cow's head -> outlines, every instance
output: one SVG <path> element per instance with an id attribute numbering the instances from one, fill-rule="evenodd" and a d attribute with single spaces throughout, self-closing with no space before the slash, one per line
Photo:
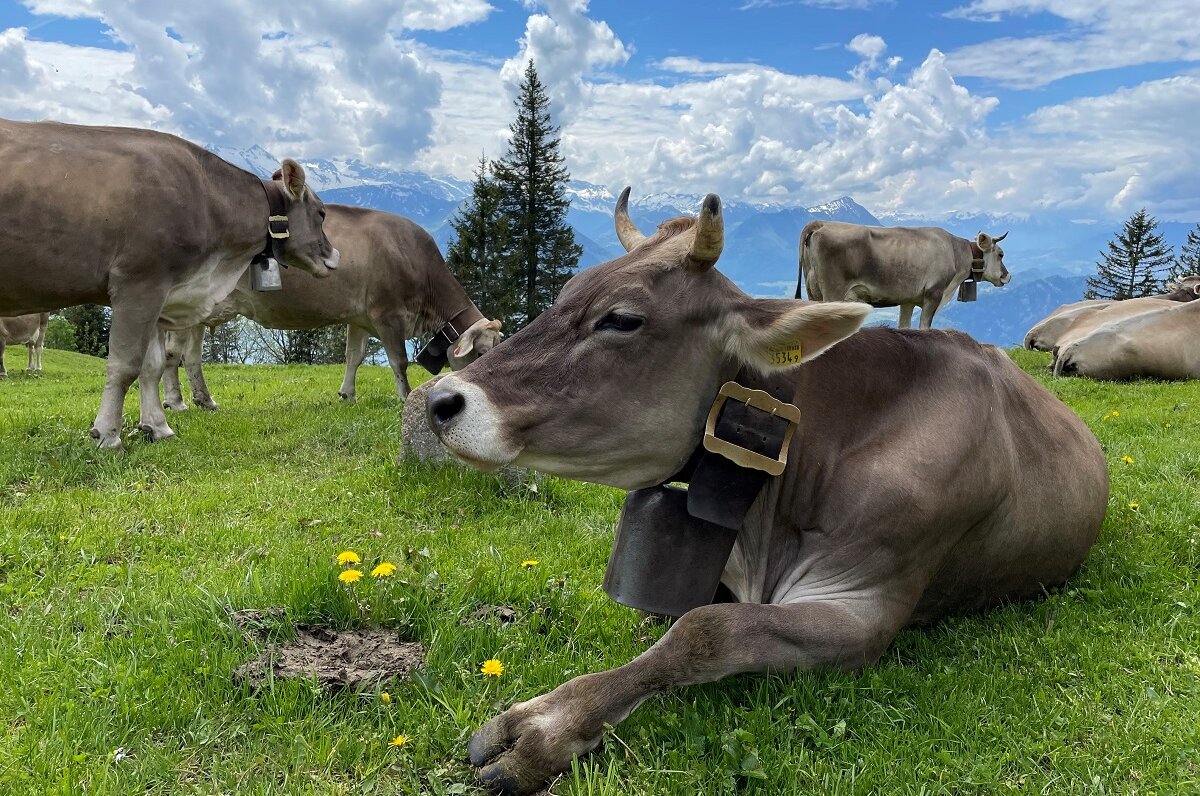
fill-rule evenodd
<path id="1" fill-rule="evenodd" d="M 982 278 L 998 287 L 1004 286 L 1012 279 L 1003 261 L 1004 251 L 998 244 L 1007 237 L 1007 232 L 997 237 L 993 237 L 981 231 L 977 235 L 975 243 L 982 253 L 983 261 L 983 269 Z"/>
<path id="2" fill-rule="evenodd" d="M 427 401 L 430 425 L 451 452 L 484 470 L 512 463 L 567 477 L 631 489 L 659 483 L 678 471 L 700 441 L 703 421 L 720 385 L 746 366 L 765 372 L 781 367 L 778 352 L 800 348 L 800 362 L 812 359 L 859 328 L 871 308 L 859 303 L 819 303 L 749 297 L 713 267 L 723 248 L 723 224 L 718 196 L 705 197 L 699 218 L 680 218 L 665 222 L 648 238 L 628 219 L 628 187 L 617 202 L 616 233 L 629 254 L 578 273 L 563 289 L 553 306 L 485 357 L 440 382 Z"/>
<path id="3" fill-rule="evenodd" d="M 300 164 L 290 159 L 284 159 L 281 163 L 281 168 L 273 174 L 272 180 L 281 185 L 285 211 L 288 221 L 288 236 L 284 238 L 272 238 L 272 254 L 277 261 L 286 266 L 298 268 L 320 278 L 326 277 L 337 268 L 340 253 L 330 242 L 323 229 L 323 221 L 326 214 L 324 204 L 306 183 L 305 172 Z"/>
<path id="4" fill-rule="evenodd" d="M 1175 282 L 1167 284 L 1167 289 L 1171 291 L 1167 297 L 1181 301 L 1191 301 L 1200 298 L 1200 275 L 1191 275 L 1182 277 Z"/>
<path id="5" fill-rule="evenodd" d="M 461 370 L 497 345 L 503 337 L 501 330 L 501 320 L 480 319 L 470 326 L 459 338 L 452 349 L 447 352 L 448 363 L 453 371 Z"/>

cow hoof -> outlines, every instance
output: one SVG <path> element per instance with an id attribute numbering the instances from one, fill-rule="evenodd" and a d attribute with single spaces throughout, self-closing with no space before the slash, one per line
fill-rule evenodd
<path id="1" fill-rule="evenodd" d="M 354 402 L 356 397 L 354 393 L 347 393 L 339 391 L 338 395 L 341 400 L 345 402 Z"/>
<path id="2" fill-rule="evenodd" d="M 602 724 L 592 733 L 576 725 L 567 706 L 552 693 L 515 706 L 486 724 L 471 737 L 468 746 L 469 761 L 479 769 L 479 780 L 485 785 L 504 794 L 530 794 L 542 789 L 550 779 L 570 768 L 573 758 L 591 751 L 598 746 L 602 738 Z"/>
<path id="3" fill-rule="evenodd" d="M 156 442 L 175 437 L 175 432 L 167 426 L 160 427 L 156 427 L 145 424 L 143 424 L 138 427 L 148 438 L 152 442 Z"/>
<path id="4" fill-rule="evenodd" d="M 219 409 L 219 405 L 210 398 L 206 399 L 199 399 L 195 400 L 195 404 L 200 408 L 206 411 L 213 412 L 217 411 Z"/>
<path id="5" fill-rule="evenodd" d="M 173 402 L 164 402 L 162 406 L 166 409 L 177 412 L 188 411 L 188 406 L 183 402 L 181 401 L 177 403 Z"/>

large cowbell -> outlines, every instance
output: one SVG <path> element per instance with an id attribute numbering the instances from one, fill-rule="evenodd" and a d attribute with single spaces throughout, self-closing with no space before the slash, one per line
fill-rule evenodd
<path id="1" fill-rule="evenodd" d="M 977 282 L 973 279 L 968 279 L 961 283 L 958 294 L 958 301 L 963 302 L 973 302 L 977 300 Z"/>
<path id="2" fill-rule="evenodd" d="M 269 258 L 260 262 L 252 263 L 250 267 L 252 288 L 256 291 L 261 292 L 277 291 L 282 289 L 281 269 L 275 259 Z"/>

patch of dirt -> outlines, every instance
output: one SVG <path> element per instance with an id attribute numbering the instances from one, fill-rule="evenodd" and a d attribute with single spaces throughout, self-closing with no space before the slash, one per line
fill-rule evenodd
<path id="1" fill-rule="evenodd" d="M 519 616 L 517 610 L 507 605 L 483 605 L 462 620 L 464 624 L 477 624 L 490 621 L 497 621 L 503 624 L 515 622 Z"/>
<path id="2" fill-rule="evenodd" d="M 324 687 L 335 689 L 358 689 L 372 687 L 382 681 L 405 676 L 423 664 L 425 651 L 420 643 L 401 641 L 394 632 L 366 629 L 339 631 L 313 625 L 297 625 L 297 638 L 286 644 L 269 647 L 258 656 L 238 667 L 234 673 L 235 684 L 244 683 L 255 689 L 263 687 L 271 678 L 314 680 Z"/>

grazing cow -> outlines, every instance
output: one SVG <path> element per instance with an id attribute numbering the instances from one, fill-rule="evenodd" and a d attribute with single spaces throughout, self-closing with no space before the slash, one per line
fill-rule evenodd
<path id="1" fill-rule="evenodd" d="M 280 262 L 323 278 L 337 266 L 338 254 L 322 231 L 323 204 L 306 184 L 304 170 L 292 160 L 283 160 L 278 180 L 263 180 L 176 136 L 146 130 L 0 121 L 1 204 L 6 212 L 0 231 L 0 315 L 40 312 L 82 303 L 109 304 L 112 309 L 106 384 L 91 434 L 102 448 L 121 448 L 123 398 L 135 378 L 140 380 L 141 427 L 153 441 L 175 435 L 167 423 L 157 389 L 164 363 L 162 329 L 189 328 L 208 316 L 217 302 L 229 293 L 254 256 L 268 252 Z"/>
<path id="2" fill-rule="evenodd" d="M 1055 375 L 1076 375 L 1105 380 L 1121 380 L 1139 377 L 1167 379 L 1200 379 L 1200 301 L 1194 301 L 1163 310 L 1129 317 L 1102 325 L 1087 335 L 1060 348 L 1055 366 Z"/>
<path id="3" fill-rule="evenodd" d="M 743 519 L 721 581 L 737 602 L 706 605 L 687 612 L 646 652 L 616 669 L 576 677 L 547 694 L 515 705 L 480 729 L 469 742 L 469 755 L 484 781 L 509 792 L 529 793 L 600 742 L 605 726 L 618 724 L 651 695 L 678 686 L 714 681 L 736 673 L 818 668 L 855 669 L 876 662 L 901 628 L 1040 594 L 1065 580 L 1080 566 L 1100 529 L 1109 495 L 1106 462 L 1096 439 L 1076 415 L 997 350 L 959 333 L 859 328 L 869 311 L 861 304 L 752 299 L 714 268 L 724 241 L 719 198 L 706 196 L 699 217 L 670 220 L 647 238 L 627 219 L 627 188 L 618 205 L 617 231 L 629 254 L 574 275 L 552 307 L 486 357 L 442 379 L 428 397 L 429 424 L 454 455 L 484 470 L 514 464 L 630 490 L 666 483 L 697 451 L 717 389 L 730 380 L 759 380 L 800 410 L 781 475 L 767 481 Z"/>
<path id="4" fill-rule="evenodd" d="M 461 367 L 491 349 L 500 339 L 500 321 L 486 320 L 448 269 L 431 235 L 409 219 L 377 210 L 332 204 L 326 206 L 325 231 L 341 254 L 337 279 L 327 283 L 283 273 L 283 290 L 264 292 L 254 290 L 248 272 L 205 323 L 221 323 L 241 314 L 271 329 L 312 329 L 347 323 L 346 373 L 338 395 L 346 401 L 355 398 L 356 371 L 366 354 L 369 335 L 381 340 L 394 374 L 400 398 L 408 396 L 406 340 L 445 330 L 450 366 Z M 178 365 L 184 364 L 197 406 L 215 409 L 201 370 L 202 324 L 168 339 L 168 367 L 164 377 L 166 407 L 177 410 L 185 409 L 178 377 Z"/>
<path id="5" fill-rule="evenodd" d="M 910 328 L 914 307 L 921 307 L 920 328 L 928 330 L 937 311 L 948 302 L 961 284 L 973 274 L 999 287 L 1007 284 L 1011 277 L 1003 261 L 1003 249 L 998 245 L 1008 234 L 994 237 L 980 231 L 974 241 L 957 237 L 940 228 L 876 227 L 829 221 L 812 221 L 805 226 L 801 234 L 797 298 L 802 298 L 802 285 L 807 287 L 808 298 L 820 301 L 857 301 L 876 307 L 900 306 L 899 328 Z"/>
<path id="6" fill-rule="evenodd" d="M 49 318 L 49 313 L 37 313 L 11 317 L 0 317 L 0 378 L 7 378 L 7 372 L 4 358 L 6 345 L 19 345 L 23 344 L 27 346 L 27 370 L 31 372 L 42 370 L 42 355 Z"/>

